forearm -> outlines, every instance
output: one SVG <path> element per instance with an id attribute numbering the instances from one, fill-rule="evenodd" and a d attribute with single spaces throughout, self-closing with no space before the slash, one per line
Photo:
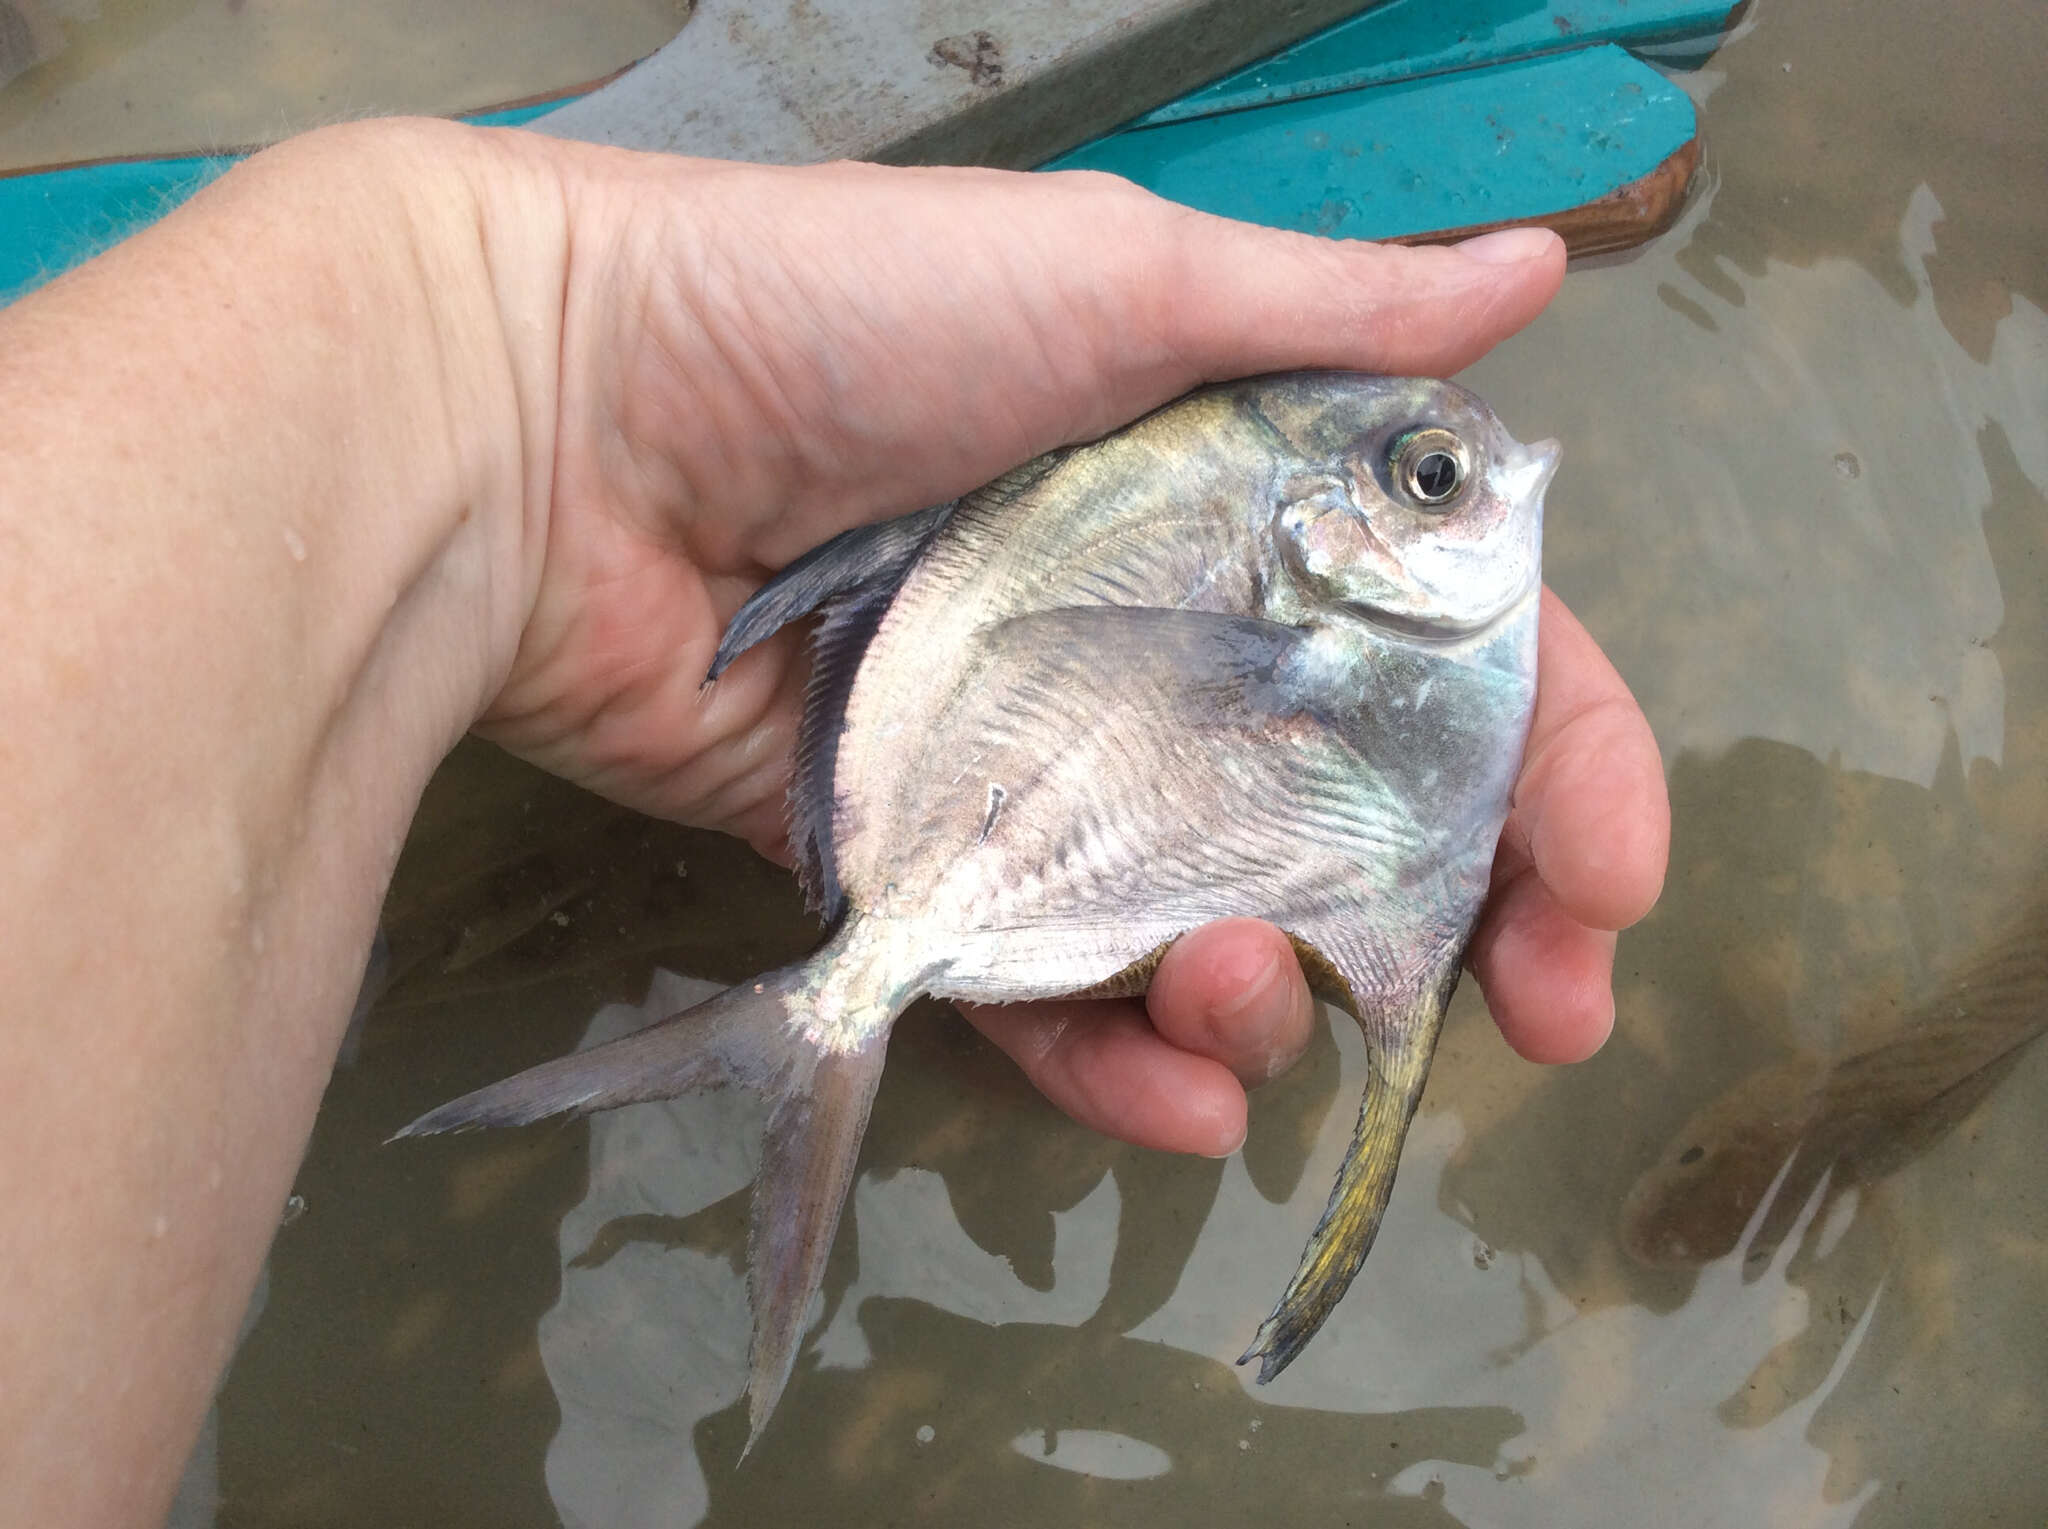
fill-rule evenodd
<path id="1" fill-rule="evenodd" d="M 462 139 L 357 128 L 262 157 L 144 236 L 0 317 L 0 597 L 11 635 L 0 653 L 0 930 L 0 1205 L 0 1493 L 26 1522 L 131 1523 L 161 1510 L 283 1203 L 361 968 L 383 887 L 423 781 L 503 680 L 531 597 L 547 462 L 527 445 L 552 407 L 544 322 L 506 344 Z"/>

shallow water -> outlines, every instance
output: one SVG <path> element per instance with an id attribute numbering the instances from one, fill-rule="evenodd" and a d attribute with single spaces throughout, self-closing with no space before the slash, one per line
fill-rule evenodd
<path id="1" fill-rule="evenodd" d="M 13 9 L 42 41 L 37 67 L 8 78 L 19 62 L 0 49 L 0 171 L 106 157 L 211 152 L 273 141 L 291 132 L 338 120 L 399 112 L 462 113 L 554 94 L 606 76 L 665 44 L 688 19 L 694 0 L 605 0 L 566 7 L 551 0 L 493 0 L 487 9 L 437 0 L 40 0 L 0 0 L 0 10 Z"/>
<path id="2" fill-rule="evenodd" d="M 797 953 L 813 938 L 784 879 L 728 843 L 627 817 L 467 745 L 432 790 L 393 899 L 390 987 L 338 1067 L 254 1320 L 196 1460 L 181 1521 L 224 1525 L 942 1523 L 1180 1523 L 1262 1515 L 1301 1524 L 1727 1524 L 1896 1526 L 2047 1522 L 2048 1047 L 2035 1046 L 1977 1109 L 1883 1180 L 1820 1195 L 1777 1251 L 1686 1270 L 1642 1268 L 1622 1248 L 1621 1201 L 1699 1107 L 1792 1055 L 1848 1056 L 1938 1017 L 1951 981 L 2048 874 L 2048 132 L 2036 100 L 2048 11 L 2002 0 L 1956 23 L 1902 0 L 1857 9 L 1758 0 L 1752 20 L 1688 86 L 1703 103 L 1709 170 L 1685 221 L 1650 249 L 1576 272 L 1552 313 L 1470 376 L 1518 435 L 1567 442 L 1548 527 L 1549 574 L 1636 686 L 1667 752 L 1677 826 L 1668 896 L 1621 950 L 1617 1037 L 1583 1067 L 1538 1069 L 1507 1053 L 1470 990 L 1456 1004 L 1378 1250 L 1322 1336 L 1278 1383 L 1259 1390 L 1230 1364 L 1287 1274 L 1323 1197 L 1359 1086 L 1360 1049 L 1346 1024 L 1259 1099 L 1252 1139 L 1233 1162 L 1176 1161 L 1099 1141 L 1054 1114 L 955 1019 L 921 1010 L 899 1028 L 820 1324 L 770 1433 L 741 1470 L 747 1106 L 722 1097 L 620 1112 L 585 1126 L 379 1147 L 419 1109 L 630 1020 L 659 968 L 733 981 Z M 0 92 L 0 159 L 20 142 L 19 86 Z"/>

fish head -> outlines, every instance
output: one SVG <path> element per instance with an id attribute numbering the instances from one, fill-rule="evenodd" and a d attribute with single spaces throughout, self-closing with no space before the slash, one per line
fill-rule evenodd
<path id="1" fill-rule="evenodd" d="M 1277 484 L 1273 530 L 1282 566 L 1307 605 L 1345 607 L 1378 624 L 1410 635 L 1449 638 L 1484 630 L 1532 595 L 1539 582 L 1543 497 L 1561 455 L 1557 442 L 1518 443 L 1483 402 L 1463 387 L 1441 380 L 1324 373 L 1301 378 L 1259 406 L 1298 452 L 1298 467 Z"/>

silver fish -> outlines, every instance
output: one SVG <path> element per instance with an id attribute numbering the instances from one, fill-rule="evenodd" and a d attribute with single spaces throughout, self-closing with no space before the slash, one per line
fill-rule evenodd
<path id="1" fill-rule="evenodd" d="M 957 502 L 842 535 L 796 561 L 740 610 L 724 636 L 709 677 L 785 623 L 822 611 L 791 799 L 792 836 L 807 889 L 834 928 L 817 953 L 614 1044 L 550 1063 L 429 1112 L 400 1136 L 539 1120 L 732 1084 L 759 1090 L 770 1103 L 749 1239 L 751 1448 L 787 1381 L 847 1194 L 893 1021 L 919 995 L 984 1003 L 1141 993 L 1161 952 L 1183 933 L 1226 915 L 1259 915 L 1289 932 L 1316 988 L 1358 1018 L 1370 1052 L 1370 1079 L 1347 1159 L 1293 1278 L 1246 1353 L 1267 1381 L 1297 1355 L 1350 1283 L 1373 1240 L 1488 877 L 1534 702 L 1542 496 L 1558 459 L 1556 444 L 1518 445 L 1477 397 L 1443 381 L 1304 372 L 1204 388 L 1095 443 L 1050 453 Z"/>

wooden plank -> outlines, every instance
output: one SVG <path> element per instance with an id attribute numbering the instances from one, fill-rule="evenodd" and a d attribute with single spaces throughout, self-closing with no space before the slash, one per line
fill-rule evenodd
<path id="1" fill-rule="evenodd" d="M 1414 245 L 1447 244 L 1510 227 L 1537 225 L 1551 228 L 1564 239 L 1569 256 L 1575 258 L 1626 250 L 1669 230 L 1684 209 L 1686 194 L 1699 165 L 1700 145 L 1697 137 L 1675 150 L 1648 173 L 1586 203 L 1546 214 L 1391 236 L 1385 242 Z"/>
<path id="2" fill-rule="evenodd" d="M 41 0 L 0 0 L 0 88 L 12 79 L 62 52 L 67 43 L 59 19 L 48 10 Z"/>
<path id="3" fill-rule="evenodd" d="M 544 118 L 535 128 L 556 135 L 635 148 L 782 163 L 854 158 L 903 163 L 972 163 L 1026 169 L 1184 91 L 1364 9 L 1362 0 L 1024 0 L 995 8 L 981 0 L 703 0 L 677 40 L 614 82 Z"/>
<path id="4" fill-rule="evenodd" d="M 1127 127 L 1150 126 L 1492 64 L 1602 43 L 1616 43 L 1634 48 L 1716 36 L 1733 26 L 1749 0 L 1557 0 L 1533 7 L 1528 0 L 1392 0 L 1136 118 Z"/>
<path id="5" fill-rule="evenodd" d="M 1047 168 L 1088 168 L 1120 174 L 1178 202 L 1235 218 L 1331 236 L 1416 241 L 1532 222 L 1558 227 L 1579 254 L 1622 247 L 1657 232 L 1675 217 L 1697 158 L 1695 109 L 1681 90 L 1616 46 L 1600 47 L 1113 134 L 1061 157 Z"/>
<path id="6" fill-rule="evenodd" d="M 4 305 L 104 249 L 178 205 L 233 161 L 181 157 L 111 162 L 61 170 L 0 176 L 0 281 L 0 305 Z"/>

